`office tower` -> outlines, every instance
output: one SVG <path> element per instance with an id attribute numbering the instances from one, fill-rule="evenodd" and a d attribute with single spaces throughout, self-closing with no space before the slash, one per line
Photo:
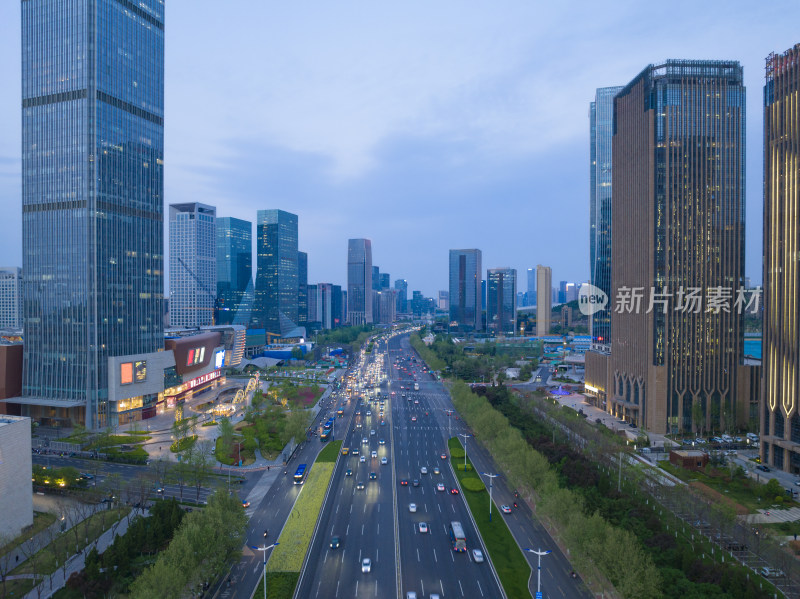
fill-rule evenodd
<path id="1" fill-rule="evenodd" d="M 560 281 L 558 291 L 557 303 L 563 303 L 567 302 L 566 297 L 567 281 Z"/>
<path id="2" fill-rule="evenodd" d="M 322 328 L 321 321 L 322 323 L 321 300 L 319 296 L 318 285 L 314 284 L 309 284 L 307 287 L 307 311 L 305 323 L 312 328 Z"/>
<path id="3" fill-rule="evenodd" d="M 378 266 L 372 266 L 372 288 L 374 292 L 380 290 L 380 280 L 381 274 Z"/>
<path id="4" fill-rule="evenodd" d="M 622 90 L 622 86 L 597 88 L 594 102 L 590 103 L 590 269 L 591 283 L 600 289 L 610 298 L 614 295 L 611 289 L 611 238 L 612 174 L 613 100 L 615 95 Z M 593 341 L 602 344 L 609 344 L 610 338 L 611 302 L 604 309 L 594 313 L 591 317 L 591 333 Z"/>
<path id="5" fill-rule="evenodd" d="M 315 323 L 322 329 L 331 329 L 340 326 L 341 320 L 341 286 L 334 285 L 327 283 L 319 283 L 317 284 L 308 286 L 309 310 L 308 323 Z"/>
<path id="6" fill-rule="evenodd" d="M 252 280 L 252 222 L 230 217 L 218 217 L 216 221 L 216 264 L 217 272 L 216 283 L 217 297 L 215 325 L 232 324 L 245 303 L 245 295 Z"/>
<path id="7" fill-rule="evenodd" d="M 527 268 L 527 306 L 536 306 L 536 268 Z"/>
<path id="8" fill-rule="evenodd" d="M 396 312 L 399 314 L 404 314 L 408 313 L 407 303 L 408 299 L 407 297 L 408 285 L 407 281 L 403 279 L 397 279 L 394 283 L 394 287 L 398 292 L 397 297 Z"/>
<path id="9" fill-rule="evenodd" d="M 0 329 L 19 329 L 23 328 L 22 313 L 22 269 L 18 267 L 0 267 Z"/>
<path id="10" fill-rule="evenodd" d="M 440 310 L 449 311 L 449 290 L 439 290 L 438 293 L 438 297 L 437 308 Z"/>
<path id="11" fill-rule="evenodd" d="M 380 282 L 379 286 L 380 290 L 387 290 L 391 288 L 390 273 L 380 273 Z"/>
<path id="12" fill-rule="evenodd" d="M 761 399 L 761 460 L 779 468 L 796 474 L 800 470 L 800 418 L 798 412 L 800 393 L 800 334 L 798 330 L 798 304 L 800 300 L 800 231 L 797 226 L 800 209 L 800 160 L 800 43 L 782 54 L 771 54 L 766 61 L 766 82 L 764 92 L 764 297 Z"/>
<path id="13" fill-rule="evenodd" d="M 254 323 L 269 332 L 280 334 L 287 332 L 281 322 L 286 323 L 286 319 L 295 325 L 298 321 L 299 285 L 298 258 L 298 215 L 277 209 L 257 211 L 257 270 L 255 286 L 255 306 Z"/>
<path id="14" fill-rule="evenodd" d="M 545 336 L 550 334 L 551 324 L 552 298 L 552 272 L 550 267 L 537 265 L 536 271 L 537 279 L 537 321 L 536 336 Z M 551 293 L 545 293 L 545 290 L 551 290 Z"/>
<path id="15" fill-rule="evenodd" d="M 449 288 L 450 310 L 450 326 L 462 331 L 469 331 L 482 330 L 482 268 L 481 263 L 482 255 L 480 249 L 451 249 L 449 253 Z"/>
<path id="16" fill-rule="evenodd" d="M 412 314 L 414 318 L 421 318 L 422 315 L 425 309 L 424 303 L 424 299 L 423 295 L 421 291 L 412 291 L 412 297 L 411 308 Z"/>
<path id="17" fill-rule="evenodd" d="M 733 430 L 738 392 L 737 372 L 742 356 L 742 317 L 735 309 L 714 311 L 708 301 L 715 289 L 734 290 L 743 284 L 745 177 L 745 91 L 740 64 L 733 61 L 669 60 L 659 65 L 649 65 L 614 97 L 612 240 L 612 290 L 643 289 L 648 293 L 639 306 L 629 303 L 613 313 L 611 324 L 611 362 L 607 372 L 615 373 L 608 396 L 608 410 L 658 433 L 701 430 Z M 695 310 L 694 302 L 680 294 L 689 292 L 699 287 L 702 304 Z M 648 310 L 650 299 L 665 300 Z"/>
<path id="18" fill-rule="evenodd" d="M 391 324 L 395 322 L 396 318 L 396 297 L 397 291 L 393 289 L 383 289 L 373 293 L 373 318 L 375 322 L 383 324 Z"/>
<path id="19" fill-rule="evenodd" d="M 342 290 L 341 286 L 337 285 L 332 285 L 331 298 L 331 309 L 332 317 L 331 328 L 336 328 L 341 326 L 344 324 L 346 316 L 346 291 Z"/>
<path id="20" fill-rule="evenodd" d="M 579 288 L 576 283 L 567 283 L 565 291 L 565 302 L 567 303 L 577 301 L 578 297 Z"/>
<path id="21" fill-rule="evenodd" d="M 67 425 L 74 420 L 94 429 L 108 425 L 108 357 L 153 351 L 163 346 L 163 154 L 164 4 L 158 0 L 142 0 L 135 5 L 109 0 L 86 2 L 63 0 L 59 2 L 30 1 L 21 3 L 22 35 L 22 168 L 23 240 L 23 316 L 25 331 L 22 413 L 48 424 Z"/>
<path id="22" fill-rule="evenodd" d="M 301 325 L 305 324 L 307 320 L 308 306 L 307 301 L 308 269 L 308 254 L 305 252 L 298 252 L 298 318 L 297 323 Z"/>
<path id="23" fill-rule="evenodd" d="M 487 270 L 487 309 L 486 313 L 487 323 L 487 331 L 495 334 L 514 335 L 516 328 L 517 293 L 516 288 L 516 280 L 517 270 L 509 268 L 496 268 Z"/>
<path id="24" fill-rule="evenodd" d="M 373 320 L 372 309 L 372 293 L 373 287 L 372 276 L 373 272 L 371 243 L 370 239 L 349 239 L 348 244 L 348 278 L 347 301 L 347 321 L 352 325 L 372 324 Z"/>
<path id="25" fill-rule="evenodd" d="M 171 327 L 190 327 L 209 326 L 213 324 L 214 314 L 217 295 L 216 286 L 217 269 L 216 264 L 216 210 L 213 206 L 197 203 L 171 204 L 169 208 L 169 230 L 170 292 L 169 319 Z"/>

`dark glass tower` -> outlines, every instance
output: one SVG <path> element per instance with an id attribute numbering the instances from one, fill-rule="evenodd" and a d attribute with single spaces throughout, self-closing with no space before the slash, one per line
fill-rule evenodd
<path id="1" fill-rule="evenodd" d="M 487 306 L 486 310 L 487 330 L 495 334 L 514 335 L 516 330 L 517 288 L 516 278 L 517 270 L 509 268 L 497 268 L 487 270 Z"/>
<path id="2" fill-rule="evenodd" d="M 613 99 L 623 86 L 597 88 L 595 101 L 590 103 L 590 267 L 591 283 L 611 297 L 611 239 L 612 169 L 613 108 Z M 604 308 L 591 316 L 591 332 L 593 341 L 602 344 L 610 344 L 610 325 L 612 301 Z"/>
<path id="3" fill-rule="evenodd" d="M 396 312 L 399 314 L 404 314 L 408 312 L 407 304 L 408 300 L 407 293 L 408 295 L 408 284 L 406 279 L 397 279 L 394 283 L 394 287 L 398 292 L 396 302 Z"/>
<path id="4" fill-rule="evenodd" d="M 163 347 L 163 196 L 164 6 L 163 0 L 139 0 L 135 3 L 112 0 L 29 0 L 22 3 L 22 172 L 24 301 L 25 337 L 22 409 L 24 413 L 52 425 L 76 420 L 94 428 L 110 425 L 108 405 L 108 357 L 155 351 Z"/>
<path id="5" fill-rule="evenodd" d="M 303 325 L 307 322 L 308 318 L 308 254 L 305 252 L 298 252 L 298 324 Z"/>
<path id="6" fill-rule="evenodd" d="M 280 315 L 286 316 L 292 323 L 298 323 L 299 276 L 298 269 L 298 216 L 282 210 L 258 210 L 257 231 L 257 274 L 255 286 L 255 319 L 258 326 L 276 334 L 281 334 Z"/>
<path id="7" fill-rule="evenodd" d="M 373 274 L 371 240 L 367 239 L 349 239 L 348 244 L 348 262 L 347 321 L 352 325 L 372 324 L 373 320 L 372 307 Z"/>
<path id="8" fill-rule="evenodd" d="M 482 256 L 480 249 L 454 249 L 449 251 L 449 282 L 450 316 L 451 325 L 463 331 L 482 330 L 483 286 L 481 260 Z"/>
<path id="9" fill-rule="evenodd" d="M 216 222 L 216 232 L 217 300 L 215 324 L 232 324 L 243 305 L 246 291 L 252 279 L 252 222 L 230 217 L 217 217 Z"/>

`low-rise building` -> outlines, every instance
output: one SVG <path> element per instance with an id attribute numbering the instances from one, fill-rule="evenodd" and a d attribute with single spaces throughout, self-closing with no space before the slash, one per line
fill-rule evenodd
<path id="1" fill-rule="evenodd" d="M 31 475 L 32 469 L 31 434 L 31 418 L 5 415 L 0 417 L 0 515 L 0 538 L 15 538 L 27 527 L 33 525 L 33 496 Z"/>

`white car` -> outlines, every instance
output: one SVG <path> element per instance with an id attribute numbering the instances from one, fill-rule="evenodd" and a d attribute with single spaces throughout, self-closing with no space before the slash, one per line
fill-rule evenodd
<path id="1" fill-rule="evenodd" d="M 505 514 L 510 514 L 512 510 L 511 509 L 508 505 L 501 505 L 500 507 L 501 511 Z"/>
<path id="2" fill-rule="evenodd" d="M 369 558 L 364 558 L 362 561 L 361 570 L 362 568 L 362 573 L 367 573 L 371 572 L 371 559 Z"/>
<path id="3" fill-rule="evenodd" d="M 368 445 L 368 439 L 366 438 L 362 438 L 362 444 L 366 445 L 367 443 Z"/>
<path id="4" fill-rule="evenodd" d="M 371 453 L 371 457 L 373 458 L 377 458 L 377 452 L 376 450 L 372 450 Z"/>
<path id="5" fill-rule="evenodd" d="M 479 549 L 473 549 L 472 554 L 473 554 L 473 558 L 476 563 L 480 563 L 484 562 L 484 556 L 481 550 Z"/>
<path id="6" fill-rule="evenodd" d="M 411 513 L 415 513 L 417 511 L 417 507 L 415 503 L 410 503 L 409 506 L 409 510 Z"/>
<path id="7" fill-rule="evenodd" d="M 361 463 L 364 463 L 366 460 L 365 456 L 363 455 L 361 455 L 359 459 Z"/>
<path id="8" fill-rule="evenodd" d="M 424 534 L 428 532 L 428 527 L 427 523 L 423 522 L 419 522 L 419 532 L 423 534 Z"/>
<path id="9" fill-rule="evenodd" d="M 445 490 L 445 487 L 443 483 L 441 483 L 441 482 L 437 484 L 437 491 L 442 492 L 446 491 Z"/>
<path id="10" fill-rule="evenodd" d="M 428 471 L 427 467 L 423 466 L 420 471 L 422 475 L 424 475 L 428 473 Z"/>
<path id="11" fill-rule="evenodd" d="M 416 592 L 410 591 L 406 593 L 406 599 L 417 599 L 417 595 Z"/>
<path id="12" fill-rule="evenodd" d="M 381 465 L 386 465 L 388 463 L 388 459 L 386 457 L 382 457 L 381 460 Z"/>

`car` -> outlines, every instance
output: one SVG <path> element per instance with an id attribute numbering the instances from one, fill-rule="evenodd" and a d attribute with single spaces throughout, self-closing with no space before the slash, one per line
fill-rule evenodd
<path id="1" fill-rule="evenodd" d="M 242 501 L 242 506 L 243 508 L 247 508 L 251 505 L 249 501 Z M 163 493 L 163 490 L 162 491 Z"/>
<path id="2" fill-rule="evenodd" d="M 445 487 L 443 483 L 441 483 L 441 482 L 437 484 L 437 491 L 442 492 L 446 491 L 445 490 Z"/>
<path id="3" fill-rule="evenodd" d="M 371 416 L 371 410 L 367 410 L 366 413 L 367 416 Z"/>
<path id="4" fill-rule="evenodd" d="M 508 505 L 501 505 L 500 507 L 501 511 L 505 514 L 510 514 L 512 510 L 511 509 Z"/>
<path id="5" fill-rule="evenodd" d="M 428 470 L 427 467 L 423 466 L 422 466 L 420 470 L 421 474 L 424 475 L 428 474 Z"/>
<path id="6" fill-rule="evenodd" d="M 381 465 L 387 465 L 388 461 L 387 456 L 386 458 L 385 456 L 381 458 Z"/>
<path id="7" fill-rule="evenodd" d="M 363 455 L 361 455 L 359 459 L 360 462 L 363 463 L 366 461 L 366 457 Z"/>
<path id="8" fill-rule="evenodd" d="M 435 475 L 439 475 L 440 474 L 440 470 L 439 467 L 434 467 L 433 472 Z"/>
<path id="9" fill-rule="evenodd" d="M 351 452 L 352 455 L 359 455 L 359 450 L 357 448 L 353 448 Z"/>
<path id="10" fill-rule="evenodd" d="M 348 447 L 342 447 L 341 453 L 343 454 L 341 455 L 348 455 L 350 450 L 349 449 Z"/>
<path id="11" fill-rule="evenodd" d="M 381 438 L 379 441 L 379 445 L 385 445 L 385 440 Z"/>
<path id="12" fill-rule="evenodd" d="M 340 547 L 341 541 L 340 537 L 334 535 L 331 539 L 330 544 L 330 548 L 332 549 L 336 549 Z"/>
<path id="13" fill-rule="evenodd" d="M 440 457 L 442 460 L 446 460 L 447 459 L 447 455 L 444 453 L 443 452 L 440 456 Z"/>
<path id="14" fill-rule="evenodd" d="M 419 404 L 419 400 L 415 399 L 414 402 L 415 405 L 418 405 Z"/>
<path id="15" fill-rule="evenodd" d="M 760 574 L 765 577 L 781 577 L 785 575 L 782 570 L 773 567 L 765 566 L 760 569 Z"/>
<path id="16" fill-rule="evenodd" d="M 460 494 L 458 488 L 454 487 L 452 487 L 450 493 L 454 495 Z"/>
<path id="17" fill-rule="evenodd" d="M 404 479 L 403 479 L 401 480 L 400 481 L 400 485 L 403 486 L 408 486 L 408 480 Z"/>
<path id="18" fill-rule="evenodd" d="M 756 469 L 764 472 L 770 472 L 770 468 L 767 466 L 763 464 L 759 464 L 761 465 L 756 466 Z"/>
<path id="19" fill-rule="evenodd" d="M 361 564 L 362 573 L 370 573 L 371 571 L 371 562 L 370 558 L 365 558 L 363 559 L 362 560 L 362 566 Z"/>
<path id="20" fill-rule="evenodd" d="M 368 438 L 364 437 L 363 439 L 362 437 L 362 444 L 366 445 L 367 444 L 369 443 Z"/>
<path id="21" fill-rule="evenodd" d="M 410 503 L 409 506 L 409 512 L 414 513 L 416 513 L 417 509 L 417 505 L 414 503 Z"/>
<path id="22" fill-rule="evenodd" d="M 428 533 L 428 527 L 427 523 L 423 522 L 419 522 L 419 532 L 423 534 Z"/>
<path id="23" fill-rule="evenodd" d="M 384 420 L 381 420 L 380 425 L 381 426 L 385 426 L 385 424 L 386 424 Z"/>
<path id="24" fill-rule="evenodd" d="M 411 421 L 414 422 L 418 421 L 417 420 L 416 416 L 412 416 L 412 417 Z"/>
<path id="25" fill-rule="evenodd" d="M 375 429 L 371 429 L 370 434 L 372 436 L 374 436 L 376 433 Z"/>
<path id="26" fill-rule="evenodd" d="M 345 473 L 345 476 L 352 476 L 353 472 L 352 469 L 347 469 Z"/>
<path id="27" fill-rule="evenodd" d="M 360 481 L 359 481 L 356 486 L 356 489 L 358 490 L 362 490 L 366 487 L 365 486 L 364 482 Z"/>
<path id="28" fill-rule="evenodd" d="M 473 549 L 472 554 L 473 554 L 473 558 L 476 563 L 480 563 L 484 562 L 484 556 L 481 550 L 479 549 Z"/>
<path id="29" fill-rule="evenodd" d="M 362 424 L 359 422 L 356 423 L 356 428 L 362 428 Z"/>
<path id="30" fill-rule="evenodd" d="M 358 409 L 355 413 L 356 416 L 360 416 L 361 415 L 361 411 L 359 410 Z"/>
<path id="31" fill-rule="evenodd" d="M 417 487 L 418 487 L 420 483 L 418 479 L 413 479 L 412 484 L 412 486 Z"/>
<path id="32" fill-rule="evenodd" d="M 377 452 L 376 450 L 372 450 L 371 453 L 371 458 L 377 458 Z"/>
<path id="33" fill-rule="evenodd" d="M 370 480 L 374 480 L 377 478 L 377 474 L 374 472 L 370 472 L 369 477 Z"/>
<path id="34" fill-rule="evenodd" d="M 417 593 L 413 591 L 409 591 L 406 595 L 406 599 L 417 599 Z"/>

